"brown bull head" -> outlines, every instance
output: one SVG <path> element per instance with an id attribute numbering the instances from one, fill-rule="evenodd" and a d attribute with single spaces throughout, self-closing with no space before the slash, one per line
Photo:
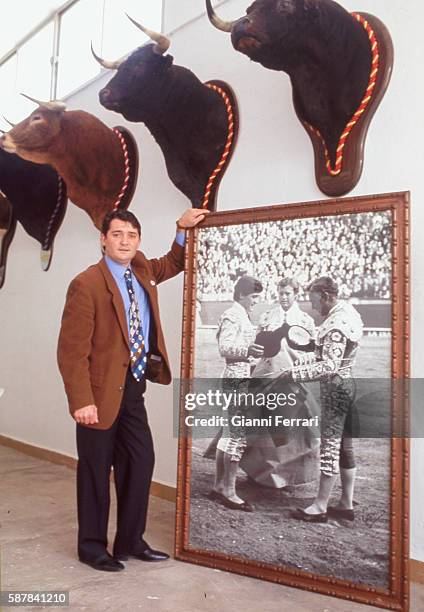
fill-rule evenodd
<path id="1" fill-rule="evenodd" d="M 3 149 L 10 153 L 17 153 L 21 158 L 33 161 L 37 161 L 37 152 L 46 150 L 50 144 L 59 133 L 61 128 L 61 119 L 66 106 L 63 102 L 57 101 L 44 102 L 31 97 L 23 93 L 22 95 L 40 106 L 24 120 L 17 124 L 7 133 L 2 136 L 0 141 Z"/>
<path id="2" fill-rule="evenodd" d="M 133 194 L 137 173 L 137 149 L 130 134 L 122 128 L 118 134 L 93 115 L 81 110 L 66 111 L 63 102 L 44 102 L 32 99 L 36 103 L 40 104 L 37 109 L 0 139 L 1 144 L 6 152 L 13 153 L 26 160 L 41 164 L 50 164 L 65 182 L 69 199 L 86 212 L 100 230 L 105 214 L 118 206 L 127 206 Z"/>

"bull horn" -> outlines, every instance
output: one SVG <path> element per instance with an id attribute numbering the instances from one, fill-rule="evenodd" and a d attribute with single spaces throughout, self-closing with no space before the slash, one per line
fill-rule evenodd
<path id="1" fill-rule="evenodd" d="M 107 69 L 113 70 L 117 70 L 121 64 L 123 60 L 111 61 L 105 60 L 97 55 L 94 51 L 92 41 L 91 44 L 91 51 L 94 58 L 101 66 Z"/>
<path id="2" fill-rule="evenodd" d="M 39 106 L 46 106 L 47 102 L 36 99 L 26 94 L 21 92 L 20 96 L 21 95 L 29 100 L 33 102 Z"/>
<path id="3" fill-rule="evenodd" d="M 37 104 L 38 106 L 46 108 L 53 111 L 63 111 L 66 109 L 66 105 L 64 102 L 55 100 L 56 101 L 42 101 L 34 98 L 26 94 L 21 92 L 20 95 L 33 102 Z"/>
<path id="4" fill-rule="evenodd" d="M 142 31 L 152 40 L 157 43 L 154 48 L 154 52 L 158 54 L 163 54 L 167 51 L 169 47 L 171 42 L 169 38 L 164 35 L 148 29 L 136 21 L 126 13 L 125 13 L 129 20 L 138 28 Z"/>
<path id="5" fill-rule="evenodd" d="M 14 128 L 16 124 L 15 124 L 10 121 L 3 115 L 2 115 L 4 120 L 9 124 L 10 124 L 11 127 Z"/>
<path id="6" fill-rule="evenodd" d="M 231 32 L 233 26 L 236 21 L 225 21 L 218 17 L 213 8 L 211 4 L 211 0 L 206 0 L 206 6 L 208 17 L 211 23 L 218 29 L 225 32 Z"/>

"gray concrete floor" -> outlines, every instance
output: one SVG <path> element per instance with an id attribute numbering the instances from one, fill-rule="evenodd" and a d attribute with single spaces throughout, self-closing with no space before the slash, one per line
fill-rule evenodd
<path id="1" fill-rule="evenodd" d="M 35 459 L 0 445 L 0 465 L 1 499 L 0 503 L 1 539 L 1 585 L 3 590 L 66 590 L 70 592 L 70 609 L 107 612 L 145 610 L 149 612 L 184 612 L 241 610 L 248 612 L 370 612 L 378 609 L 300 590 L 174 560 L 153 564 L 130 560 L 123 572 L 112 574 L 96 571 L 78 562 L 75 552 L 76 528 L 75 501 L 75 473 L 71 469 Z M 150 506 L 147 539 L 151 546 L 173 554 L 174 504 L 152 496 Z M 411 590 L 411 611 L 424 611 L 424 586 L 413 584 Z M 114 524 L 115 510 L 113 506 L 110 524 Z M 40 608 L 25 607 L 26 611 Z"/>

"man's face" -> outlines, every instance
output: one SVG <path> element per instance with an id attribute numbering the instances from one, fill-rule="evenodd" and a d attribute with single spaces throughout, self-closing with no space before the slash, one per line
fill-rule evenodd
<path id="1" fill-rule="evenodd" d="M 140 243 L 140 237 L 137 229 L 128 222 L 117 219 L 113 219 L 107 232 L 106 236 L 101 233 L 101 243 L 107 256 L 114 261 L 122 265 L 128 265 L 135 255 Z"/>
<path id="2" fill-rule="evenodd" d="M 244 295 L 240 295 L 239 302 L 245 309 L 249 315 L 252 311 L 254 306 L 259 302 L 260 298 L 260 293 L 249 293 L 251 294 Z"/>
<path id="3" fill-rule="evenodd" d="M 284 286 L 278 288 L 279 303 L 284 311 L 286 311 L 292 306 L 296 299 L 296 295 L 293 287 L 289 286 Z"/>
<path id="4" fill-rule="evenodd" d="M 309 296 L 312 308 L 312 309 L 316 311 L 322 315 L 327 315 L 329 310 L 327 301 L 324 295 L 320 292 L 312 291 L 309 292 Z"/>

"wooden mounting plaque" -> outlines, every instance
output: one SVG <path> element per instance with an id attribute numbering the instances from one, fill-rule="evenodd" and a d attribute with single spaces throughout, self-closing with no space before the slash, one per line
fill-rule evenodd
<path id="1" fill-rule="evenodd" d="M 361 176 L 363 168 L 365 143 L 368 129 L 371 121 L 386 91 L 390 80 L 393 64 L 394 54 L 392 41 L 386 26 L 376 17 L 367 13 L 359 13 L 371 26 L 378 42 L 379 54 L 379 65 L 376 83 L 371 99 L 361 116 L 347 137 L 343 153 L 343 159 L 341 172 L 334 176 L 327 170 L 325 150 L 321 138 L 304 119 L 295 104 L 295 110 L 297 115 L 311 139 L 314 151 L 316 183 L 321 191 L 328 196 L 341 196 L 351 191 L 357 184 Z"/>

